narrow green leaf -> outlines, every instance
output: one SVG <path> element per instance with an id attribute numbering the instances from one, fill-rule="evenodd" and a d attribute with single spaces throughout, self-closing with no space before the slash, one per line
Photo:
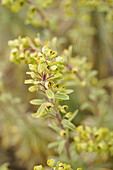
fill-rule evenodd
<path id="1" fill-rule="evenodd" d="M 77 130 L 76 129 L 75 125 L 68 120 L 67 119 L 63 119 L 62 124 L 69 129 L 73 130 Z"/>
<path id="2" fill-rule="evenodd" d="M 56 50 L 57 48 L 57 37 L 53 37 L 52 42 L 51 43 L 53 48 L 52 49 Z"/>
<path id="3" fill-rule="evenodd" d="M 73 92 L 74 90 L 71 89 L 67 89 L 65 93 L 65 94 L 69 94 Z"/>
<path id="4" fill-rule="evenodd" d="M 26 72 L 26 74 L 31 75 L 31 76 L 33 79 L 40 78 L 40 75 L 37 74 L 33 72 Z"/>
<path id="5" fill-rule="evenodd" d="M 39 108 L 37 112 L 32 114 L 33 117 L 37 118 L 42 116 L 45 110 L 46 104 L 47 103 L 43 103 Z"/>
<path id="6" fill-rule="evenodd" d="M 57 125 L 50 123 L 49 126 L 51 128 L 57 132 L 58 134 L 60 131 L 60 127 L 57 126 Z"/>
<path id="7" fill-rule="evenodd" d="M 54 98 L 54 94 L 51 89 L 47 89 L 49 90 L 46 90 L 47 97 L 51 99 Z"/>
<path id="8" fill-rule="evenodd" d="M 35 92 L 37 89 L 37 87 L 36 86 L 32 86 L 27 89 L 31 92 Z"/>
<path id="9" fill-rule="evenodd" d="M 43 72 L 46 68 L 47 66 L 44 62 L 42 65 L 41 63 L 38 67 L 38 71 L 41 72 Z"/>
<path id="10" fill-rule="evenodd" d="M 39 99 L 34 99 L 30 101 L 31 104 L 36 105 L 40 105 L 44 103 L 44 101 Z"/>
<path id="11" fill-rule="evenodd" d="M 48 79 L 51 80 L 58 80 L 62 78 L 62 74 L 58 73 L 57 74 L 50 78 Z"/>
<path id="12" fill-rule="evenodd" d="M 52 115 L 55 115 L 56 113 L 56 112 L 52 107 L 51 110 L 50 110 Z"/>
<path id="13" fill-rule="evenodd" d="M 61 154 L 64 148 L 66 142 L 67 141 L 63 140 L 59 142 L 58 151 L 59 154 Z"/>
<path id="14" fill-rule="evenodd" d="M 75 90 L 69 89 L 68 89 L 63 92 L 60 93 L 64 94 L 69 94 L 73 92 Z"/>
<path id="15" fill-rule="evenodd" d="M 72 45 L 70 45 L 68 49 L 68 54 L 69 60 L 71 58 L 72 54 Z"/>
<path id="16" fill-rule="evenodd" d="M 34 83 L 33 79 L 27 79 L 29 80 L 25 80 L 24 83 L 27 84 L 33 84 Z"/>
<path id="17" fill-rule="evenodd" d="M 56 95 L 55 93 L 55 98 L 65 100 L 69 100 L 69 96 L 65 94 L 63 94 L 57 93 Z"/>
<path id="18" fill-rule="evenodd" d="M 48 147 L 49 149 L 54 147 L 58 146 L 59 142 L 53 142 L 49 144 L 48 143 Z"/>
<path id="19" fill-rule="evenodd" d="M 40 85 L 41 83 L 41 81 L 34 81 L 35 86 L 36 85 Z"/>
<path id="20" fill-rule="evenodd" d="M 71 121 L 72 121 L 78 113 L 78 110 L 76 110 L 72 115 L 72 117 L 68 120 Z"/>
<path id="21" fill-rule="evenodd" d="M 40 116 L 43 117 L 55 118 L 55 116 L 50 113 L 46 113 L 46 112 Z"/>

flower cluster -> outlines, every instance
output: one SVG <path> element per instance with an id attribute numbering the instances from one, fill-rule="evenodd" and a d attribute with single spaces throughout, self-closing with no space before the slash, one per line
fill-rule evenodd
<path id="1" fill-rule="evenodd" d="M 38 36 L 32 41 L 29 37 L 25 37 L 23 38 L 19 37 L 19 38 L 12 41 L 11 39 L 8 43 L 8 44 L 11 48 L 10 57 L 11 62 L 17 63 L 21 63 L 21 61 L 25 61 L 25 63 L 33 63 L 35 62 L 34 58 L 37 54 L 37 52 L 39 52 L 42 46 L 42 45 L 40 41 L 40 37 Z"/>
<path id="2" fill-rule="evenodd" d="M 49 28 L 49 26 L 47 25 L 49 22 L 49 21 L 45 16 L 43 13 L 44 12 L 43 10 L 49 7 L 50 7 L 50 4 L 51 6 L 53 0 L 48 0 L 44 1 L 40 0 L 36 1 L 28 0 L 2 0 L 1 3 L 11 9 L 12 12 L 17 12 L 26 5 L 27 5 L 28 9 L 27 17 L 26 22 L 26 24 L 30 24 L 31 22 L 34 26 L 38 26 L 47 27 L 48 30 Z"/>
<path id="3" fill-rule="evenodd" d="M 102 128 L 102 127 L 98 129 L 95 126 L 92 130 L 89 126 L 82 127 L 84 126 L 81 125 L 77 127 L 78 136 L 77 136 L 74 138 L 75 142 L 76 149 L 79 151 L 94 152 L 99 153 L 99 154 L 105 151 L 105 152 L 109 152 L 112 156 L 113 154 L 113 132 L 111 132 L 106 128 Z"/>
<path id="4" fill-rule="evenodd" d="M 74 91 L 70 89 L 66 89 L 66 86 L 61 84 L 60 80 L 62 79 L 63 75 L 63 70 L 65 66 L 65 58 L 61 56 L 58 56 L 56 51 L 51 50 L 48 46 L 44 46 L 41 51 L 42 52 L 38 52 L 36 56 L 34 54 L 33 57 L 34 61 L 35 59 L 35 64 L 29 64 L 29 66 L 30 72 L 27 72 L 31 77 L 33 79 L 25 80 L 25 84 L 33 84 L 29 89 L 30 92 L 34 92 L 37 91 L 42 93 L 45 97 L 43 100 L 37 99 L 32 100 L 30 103 L 36 105 L 40 105 L 37 112 L 34 114 L 32 114 L 35 118 L 48 116 L 51 117 L 57 117 L 57 118 L 63 131 L 60 132 L 61 136 L 62 136 L 65 134 L 63 129 L 63 125 L 67 128 L 72 129 L 70 130 L 75 130 L 75 126 L 68 120 L 67 119 L 73 116 L 72 115 L 71 113 L 66 113 L 66 111 L 68 107 L 67 105 L 61 106 L 59 105 L 59 101 L 64 100 L 69 100 L 69 98 L 68 94 L 72 93 Z M 59 119 L 58 115 L 61 113 L 65 114 L 64 115 L 64 118 L 61 123 L 60 117 Z"/>
<path id="5" fill-rule="evenodd" d="M 13 12 L 17 12 L 23 7 L 26 2 L 25 0 L 15 0 L 17 1 L 13 0 L 2 0 L 2 4 L 8 6 L 6 7 L 10 7 Z"/>
<path id="6" fill-rule="evenodd" d="M 55 160 L 53 159 L 47 161 L 47 165 L 52 168 L 53 170 L 73 170 L 69 164 L 65 164 L 59 161 L 59 162 L 57 162 L 57 164 L 55 163 Z M 36 166 L 34 167 L 34 170 L 44 170 L 44 168 L 42 167 L 42 165 Z M 82 168 L 78 168 L 77 170 L 82 170 Z M 55 165 L 56 164 L 56 165 Z"/>

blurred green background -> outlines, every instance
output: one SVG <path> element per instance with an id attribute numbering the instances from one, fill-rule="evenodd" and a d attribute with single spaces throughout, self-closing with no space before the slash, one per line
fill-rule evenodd
<path id="1" fill-rule="evenodd" d="M 30 115 L 36 108 L 30 105 L 28 102 L 39 94 L 30 94 L 27 89 L 29 87 L 24 84 L 26 77 L 25 73 L 29 68 L 23 63 L 19 65 L 15 65 L 9 61 L 9 54 L 10 50 L 8 46 L 8 41 L 16 38 L 19 36 L 29 36 L 33 39 L 39 32 L 42 40 L 45 41 L 51 40 L 53 36 L 57 36 L 59 42 L 60 52 L 66 48 L 71 44 L 74 45 L 73 56 L 86 56 L 87 58 L 92 64 L 93 69 L 99 70 L 98 79 L 100 80 L 105 84 L 104 89 L 106 90 L 109 97 L 106 103 L 109 107 L 108 114 L 102 119 L 102 117 L 94 117 L 92 112 L 86 109 L 86 111 L 80 110 L 80 107 L 83 102 L 87 100 L 85 89 L 78 86 L 73 86 L 74 92 L 70 97 L 71 100 L 67 103 L 70 107 L 70 111 L 74 112 L 78 108 L 79 113 L 74 121 L 75 125 L 78 125 L 82 122 L 86 122 L 86 124 L 100 126 L 100 121 L 105 123 L 101 124 L 113 130 L 112 122 L 113 122 L 113 77 L 113 20 L 109 22 L 105 20 L 105 13 L 100 13 L 95 10 L 89 12 L 85 9 L 79 9 L 76 5 L 76 0 L 73 6 L 67 5 L 69 6 L 64 5 L 67 1 L 54 1 L 53 6 L 48 11 L 49 15 L 54 16 L 53 23 L 57 20 L 57 23 L 54 29 L 54 34 L 52 35 L 43 27 L 35 27 L 32 25 L 25 25 L 26 12 L 26 8 L 22 9 L 21 12 L 13 13 L 9 9 L 4 6 L 0 5 L 0 75 L 0 145 L 0 165 L 8 161 L 10 170 L 28 170 L 32 169 L 34 165 L 39 164 L 45 165 L 48 157 L 52 155 L 57 156 L 56 152 L 47 148 L 47 144 L 55 140 L 57 135 L 49 128 L 47 126 L 47 120 L 33 120 Z M 92 153 L 92 158 L 88 158 L 84 165 L 86 169 L 93 167 L 95 163 L 100 166 L 105 163 L 105 168 L 96 169 L 102 170 L 113 169 L 113 157 L 108 158 L 105 154 L 103 160 L 99 157 L 99 161 L 95 159 Z M 82 158 L 84 163 L 84 154 L 76 158 L 74 162 L 78 167 Z M 63 7 L 64 6 L 64 13 L 61 12 Z M 59 10 L 61 15 L 59 17 Z"/>

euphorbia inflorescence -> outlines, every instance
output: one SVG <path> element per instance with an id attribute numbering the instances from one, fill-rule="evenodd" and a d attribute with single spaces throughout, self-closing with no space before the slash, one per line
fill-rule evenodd
<path id="1" fill-rule="evenodd" d="M 50 127 L 57 131 L 60 134 L 61 138 L 58 145 L 62 145 L 61 149 L 59 151 L 60 154 L 63 150 L 64 146 L 66 146 L 68 157 L 70 157 L 69 150 L 69 144 L 68 140 L 69 134 L 67 138 L 68 129 L 72 130 L 76 130 L 75 126 L 71 122 L 71 120 L 72 114 L 66 112 L 66 111 L 68 107 L 67 105 L 62 106 L 60 105 L 60 101 L 65 100 L 69 100 L 69 98 L 68 94 L 72 93 L 74 91 L 70 89 L 66 89 L 66 86 L 61 83 L 61 80 L 63 76 L 63 71 L 65 67 L 65 59 L 63 56 L 59 56 L 56 51 L 51 50 L 49 46 L 48 47 L 47 45 L 42 47 L 41 51 L 36 54 L 32 55 L 32 59 L 34 60 L 34 63 L 29 65 L 30 72 L 27 72 L 31 77 L 33 79 L 25 80 L 25 84 L 33 84 L 29 89 L 30 92 L 34 92 L 36 91 L 40 92 L 44 95 L 44 99 L 35 99 L 30 101 L 31 104 L 36 105 L 40 105 L 36 113 L 33 113 L 32 116 L 36 118 L 43 117 L 51 117 L 57 120 L 57 121 L 54 125 L 54 123 L 50 123 Z M 57 124 L 58 121 L 58 125 Z"/>
<path id="2" fill-rule="evenodd" d="M 73 170 L 69 164 L 66 164 L 59 161 L 60 162 L 55 163 L 55 160 L 53 159 L 51 159 L 47 161 L 47 165 L 53 169 L 51 170 Z M 41 166 L 43 165 L 37 165 L 39 166 L 35 166 L 34 169 L 35 170 L 43 170 L 45 169 Z M 77 168 L 77 170 L 82 170 L 82 168 Z"/>
<path id="3" fill-rule="evenodd" d="M 84 126 L 81 125 L 77 127 L 78 136 L 77 136 L 74 138 L 75 142 L 76 149 L 79 151 L 94 152 L 98 153 L 99 154 L 105 152 L 109 152 L 112 156 L 113 154 L 113 132 L 111 132 L 106 128 L 97 128 L 95 127 L 91 129 L 89 126 L 82 127 Z"/>
<path id="4" fill-rule="evenodd" d="M 38 52 L 37 56 L 35 58 L 34 56 L 35 64 L 29 64 L 29 66 L 30 72 L 27 72 L 27 74 L 31 75 L 32 79 L 26 80 L 25 83 L 28 84 L 34 84 L 29 89 L 30 92 L 38 91 L 43 93 L 45 96 L 46 97 L 42 100 L 35 99 L 31 101 L 32 104 L 37 105 L 41 105 L 36 114 L 34 114 L 32 115 L 36 117 L 47 116 L 52 115 L 53 116 L 60 111 L 64 113 L 65 112 L 66 113 L 67 106 L 64 106 L 60 107 L 59 105 L 59 101 L 62 100 L 68 100 L 69 98 L 68 94 L 72 92 L 72 90 L 67 90 L 65 86 L 60 83 L 60 79 L 62 79 L 64 66 L 65 64 L 65 58 L 61 56 L 57 56 L 57 52 L 56 51 L 52 51 L 48 46 L 44 46 L 41 52 Z M 55 111 L 51 111 L 51 109 L 53 110 Z"/>

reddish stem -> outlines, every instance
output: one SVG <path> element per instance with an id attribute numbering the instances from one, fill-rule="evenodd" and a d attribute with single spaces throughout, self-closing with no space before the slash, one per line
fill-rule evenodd
<path id="1" fill-rule="evenodd" d="M 62 124 L 61 121 L 62 121 L 58 113 L 56 113 L 56 119 L 57 119 L 62 130 L 64 129 Z"/>
<path id="2" fill-rule="evenodd" d="M 46 90 L 48 89 L 42 84 L 39 85 L 44 86 L 42 87 Z"/>
<path id="3" fill-rule="evenodd" d="M 43 76 L 43 80 L 45 83 L 46 77 L 46 73 L 44 73 Z"/>
<path id="4" fill-rule="evenodd" d="M 94 107 L 95 112 L 94 110 L 94 112 L 97 117 L 99 115 L 99 111 L 97 107 L 97 101 L 92 100 L 94 99 L 89 99 L 92 103 Z M 85 81 L 84 80 L 82 76 L 81 76 L 79 72 L 76 72 L 76 75 L 81 82 Z M 91 90 L 89 85 L 86 84 L 86 87 L 88 94 L 91 94 Z M 65 63 L 66 67 L 71 71 L 74 69 L 67 63 Z"/>
<path id="5" fill-rule="evenodd" d="M 37 72 L 39 71 L 34 71 L 39 75 L 42 79 L 42 75 L 39 73 Z"/>
<path id="6" fill-rule="evenodd" d="M 51 79 L 49 78 L 54 77 L 54 75 L 50 75 L 52 76 L 50 76 L 45 80 Z"/>

